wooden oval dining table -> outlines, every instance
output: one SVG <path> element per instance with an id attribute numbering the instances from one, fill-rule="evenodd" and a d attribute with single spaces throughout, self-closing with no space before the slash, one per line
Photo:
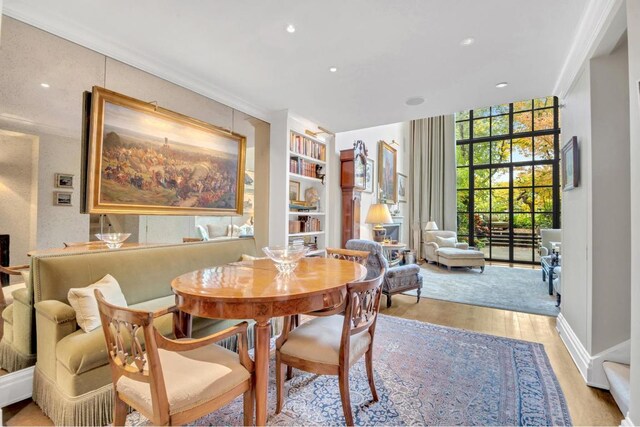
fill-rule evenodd
<path id="1" fill-rule="evenodd" d="M 221 266 L 202 269 L 181 275 L 173 280 L 171 285 L 176 296 L 176 306 L 189 320 L 189 316 L 195 316 L 220 319 L 255 319 L 255 367 L 256 425 L 261 426 L 266 424 L 269 365 L 271 318 L 306 313 L 335 306 L 343 301 L 346 294 L 346 283 L 364 279 L 366 275 L 366 268 L 358 263 L 330 258 L 303 258 L 293 272 L 288 275 L 279 273 L 271 260 L 266 259 L 233 263 Z"/>

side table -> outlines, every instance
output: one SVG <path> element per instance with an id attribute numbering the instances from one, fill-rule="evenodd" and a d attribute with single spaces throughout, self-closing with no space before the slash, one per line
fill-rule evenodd
<path id="1" fill-rule="evenodd" d="M 395 253 L 402 250 L 406 249 L 406 244 L 402 243 L 384 243 L 384 242 L 380 244 L 382 245 L 384 255 L 388 262 L 390 267 L 394 267 L 400 263 L 400 257 L 394 258 Z"/>
<path id="2" fill-rule="evenodd" d="M 549 289 L 549 295 L 553 295 L 553 280 L 556 278 L 554 274 L 554 270 L 560 266 L 560 261 L 556 264 L 553 263 L 553 256 L 541 256 L 542 277 L 543 281 L 546 281 L 548 277 Z"/>

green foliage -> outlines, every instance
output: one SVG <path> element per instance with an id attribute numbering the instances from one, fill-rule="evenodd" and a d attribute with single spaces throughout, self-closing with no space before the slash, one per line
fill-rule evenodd
<path id="1" fill-rule="evenodd" d="M 458 233 L 463 236 L 468 235 L 472 226 L 475 237 L 474 244 L 480 248 L 485 247 L 493 230 L 502 233 L 511 227 L 518 232 L 531 233 L 553 225 L 553 165 L 513 165 L 513 176 L 506 164 L 554 159 L 555 135 L 510 138 L 509 112 L 513 112 L 513 133 L 518 134 L 555 128 L 554 115 L 554 97 L 545 97 L 460 112 L 456 114 L 456 137 L 459 142 L 486 137 L 489 141 L 462 144 L 456 146 L 457 184 Z M 473 225 L 469 224 L 470 194 L 470 179 L 473 179 L 474 192 Z M 469 177 L 470 165 L 485 167 L 475 169 L 474 176 Z M 514 214 L 509 215 L 510 208 Z"/>

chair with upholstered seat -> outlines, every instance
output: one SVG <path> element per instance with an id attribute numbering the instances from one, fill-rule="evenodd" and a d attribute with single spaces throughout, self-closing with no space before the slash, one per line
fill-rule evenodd
<path id="1" fill-rule="evenodd" d="M 367 269 L 367 280 L 379 275 L 382 270 L 386 271 L 384 278 L 382 291 L 386 296 L 386 304 L 387 308 L 391 306 L 391 295 L 404 292 L 411 290 L 417 290 L 417 302 L 420 302 L 421 291 L 423 280 L 419 266 L 415 264 L 409 264 L 400 266 L 390 267 L 388 262 L 383 253 L 383 249 L 380 243 L 368 240 L 357 239 L 353 239 L 346 242 L 346 248 L 350 250 L 355 250 L 369 252 L 366 265 Z"/>
<path id="2" fill-rule="evenodd" d="M 482 274 L 485 266 L 484 252 L 470 248 L 467 242 L 458 242 L 456 233 L 452 231 L 440 230 L 425 230 L 423 233 L 423 243 L 422 248 L 424 258 L 429 262 L 435 262 L 446 267 L 450 270 L 455 267 L 479 268 Z"/>
<path id="3" fill-rule="evenodd" d="M 253 363 L 248 355 L 247 322 L 242 323 L 205 338 L 172 340 L 164 337 L 153 326 L 153 319 L 172 312 L 177 322 L 178 313 L 174 307 L 153 313 L 115 306 L 106 302 L 100 290 L 95 291 L 106 342 L 114 389 L 114 426 L 124 426 L 128 404 L 149 419 L 153 425 L 184 424 L 197 419 L 227 404 L 244 393 L 244 425 L 252 425 L 254 393 L 253 381 Z M 214 343 L 234 335 L 238 335 L 239 355 Z"/>
<path id="4" fill-rule="evenodd" d="M 355 262 L 360 264 L 366 266 L 369 252 L 335 248 L 325 248 L 327 258 L 330 258 Z M 346 301 L 341 302 L 343 303 L 334 306 L 308 313 L 307 314 L 315 316 L 328 316 L 341 313 L 344 311 Z M 294 315 L 292 322 L 293 327 L 297 327 L 299 324 L 299 315 Z"/>
<path id="5" fill-rule="evenodd" d="M 457 233 L 453 231 L 441 230 L 425 230 L 423 233 L 422 253 L 427 262 L 433 262 L 438 263 L 439 261 L 438 250 L 447 247 L 463 250 L 469 250 L 469 245 L 465 242 L 458 242 L 457 237 Z M 446 247 L 445 244 L 451 245 Z"/>
<path id="6" fill-rule="evenodd" d="M 539 253 L 540 257 L 552 255 L 552 247 L 551 242 L 561 242 L 562 238 L 562 229 L 540 229 L 540 240 Z"/>
<path id="7" fill-rule="evenodd" d="M 276 344 L 276 370 L 277 396 L 276 413 L 280 413 L 284 402 L 284 382 L 285 372 L 283 365 L 322 375 L 338 375 L 339 385 L 343 410 L 347 426 L 353 425 L 353 416 L 350 403 L 349 380 L 349 368 L 364 355 L 366 370 L 373 401 L 378 401 L 373 375 L 373 343 L 384 271 L 378 277 L 360 282 L 354 282 L 347 285 L 346 305 L 344 315 L 337 315 L 315 318 L 290 331 L 291 318 L 286 318 L 283 331 Z"/>
<path id="8" fill-rule="evenodd" d="M 364 251 L 354 250 L 335 248 L 326 248 L 326 253 L 328 258 L 331 258 L 345 260 L 356 262 L 366 266 L 367 262 L 367 259 L 369 255 L 369 251 Z"/>

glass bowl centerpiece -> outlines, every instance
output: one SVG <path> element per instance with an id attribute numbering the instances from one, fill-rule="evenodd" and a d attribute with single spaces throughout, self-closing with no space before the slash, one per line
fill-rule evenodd
<path id="1" fill-rule="evenodd" d="M 299 245 L 291 245 L 287 246 L 278 246 L 264 247 L 263 252 L 274 262 L 277 269 L 280 273 L 288 274 L 294 271 L 300 259 L 304 257 L 308 251 L 307 247 Z"/>
<path id="2" fill-rule="evenodd" d="M 98 239 L 106 243 L 106 244 L 109 249 L 116 249 L 121 247 L 124 241 L 125 241 L 130 237 L 131 233 L 104 233 L 100 234 L 94 234 Z"/>

